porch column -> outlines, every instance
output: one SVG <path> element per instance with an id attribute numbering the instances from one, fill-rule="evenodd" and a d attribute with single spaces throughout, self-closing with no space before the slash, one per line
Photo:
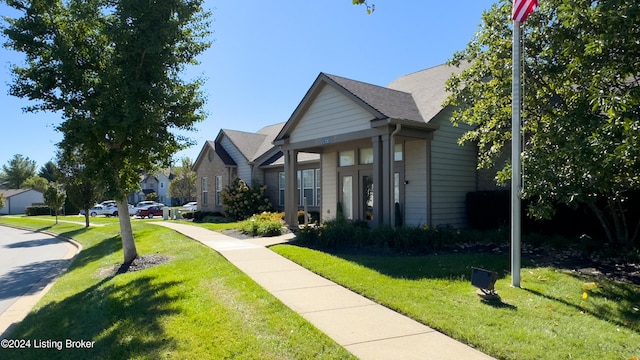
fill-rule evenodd
<path id="1" fill-rule="evenodd" d="M 394 208 L 393 199 L 393 177 L 392 154 L 391 143 L 389 134 L 381 135 L 382 144 L 381 148 L 382 156 L 381 167 L 382 165 L 381 174 L 381 186 L 378 190 L 381 194 L 382 199 L 381 204 L 381 208 L 382 214 L 380 222 L 383 225 L 393 225 L 392 220 L 392 216 Z"/>
<path id="2" fill-rule="evenodd" d="M 297 182 L 297 150 L 286 150 L 284 154 L 285 162 L 285 220 L 289 228 L 297 228 L 298 224 L 297 221 L 298 199 Z"/>

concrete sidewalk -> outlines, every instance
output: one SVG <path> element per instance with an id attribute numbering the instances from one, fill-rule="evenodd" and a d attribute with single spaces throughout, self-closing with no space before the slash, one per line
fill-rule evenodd
<path id="1" fill-rule="evenodd" d="M 267 249 L 266 246 L 286 242 L 292 238 L 291 234 L 270 238 L 263 238 L 240 240 L 199 227 L 171 222 L 158 222 L 157 224 L 177 231 L 214 249 L 290 308 L 298 313 L 354 355 L 361 359 L 492 359 L 492 358 L 407 317 L 399 314 L 328 280 Z"/>

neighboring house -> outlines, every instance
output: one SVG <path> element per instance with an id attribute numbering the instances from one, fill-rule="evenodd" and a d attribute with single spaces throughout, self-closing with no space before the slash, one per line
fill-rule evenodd
<path id="1" fill-rule="evenodd" d="M 128 196 L 128 202 L 134 205 L 138 202 L 145 200 L 145 196 L 151 193 L 157 193 L 158 197 L 158 202 L 162 203 L 168 206 L 176 206 L 180 205 L 178 199 L 171 198 L 168 190 L 170 181 L 174 178 L 174 174 L 171 171 L 171 169 L 163 169 L 153 173 L 145 174 L 140 177 L 140 191 L 132 193 Z"/>
<path id="2" fill-rule="evenodd" d="M 222 129 L 214 141 L 207 141 L 201 150 L 194 164 L 193 168 L 197 175 L 197 193 L 198 209 L 203 211 L 222 212 L 223 208 L 221 191 L 235 179 L 240 178 L 250 185 L 255 181 L 267 186 L 266 195 L 276 210 L 283 210 L 285 197 L 284 186 L 284 163 L 280 149 L 272 144 L 276 135 L 285 123 L 280 123 L 265 127 L 255 133 L 232 130 Z M 315 155 L 308 156 L 303 155 L 300 159 L 299 183 L 298 190 L 301 194 L 299 199 L 303 199 L 306 193 L 307 203 L 309 211 L 319 210 L 319 156 Z M 302 208 L 302 200 L 298 206 Z"/>
<path id="3" fill-rule="evenodd" d="M 34 205 L 40 205 L 44 204 L 43 193 L 32 189 L 10 189 L 6 190 L 0 190 L 0 192 L 4 197 L 4 207 L 0 210 L 0 214 L 24 214 L 26 207 Z"/>
<path id="4" fill-rule="evenodd" d="M 467 192 L 478 190 L 476 168 L 476 147 L 472 145 L 459 146 L 456 141 L 470 128 L 462 124 L 455 128 L 450 121 L 452 108 L 443 108 L 442 104 L 446 97 L 445 83 L 452 73 L 463 70 L 442 65 L 400 77 L 385 88 L 321 72 L 274 141 L 284 153 L 286 188 L 295 186 L 296 179 L 292 175 L 300 168 L 296 159 L 300 153 L 320 154 L 322 179 L 321 220 L 332 219 L 339 210 L 348 218 L 367 221 L 373 226 L 398 224 L 467 226 L 465 200 Z M 287 193 L 285 204 L 286 220 L 290 225 L 295 219 L 296 192 Z"/>

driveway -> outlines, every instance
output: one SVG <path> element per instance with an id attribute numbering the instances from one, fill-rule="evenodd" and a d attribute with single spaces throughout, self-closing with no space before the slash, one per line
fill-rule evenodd
<path id="1" fill-rule="evenodd" d="M 14 324 L 22 320 L 35 304 L 46 292 L 54 281 L 70 263 L 70 259 L 79 251 L 78 247 L 71 243 L 47 234 L 1 226 L 0 227 L 0 338 L 4 337 L 6 330 Z"/>

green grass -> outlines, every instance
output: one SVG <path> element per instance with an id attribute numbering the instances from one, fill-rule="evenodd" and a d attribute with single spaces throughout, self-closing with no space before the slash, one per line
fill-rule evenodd
<path id="1" fill-rule="evenodd" d="M 145 221 L 133 221 L 138 253 L 163 255 L 172 258 L 169 262 L 141 271 L 106 277 L 102 271 L 119 265 L 123 259 L 117 219 L 104 220 L 105 226 L 86 229 L 77 224 L 61 223 L 55 225 L 48 219 L 36 217 L 15 219 L 0 216 L 0 223 L 17 225 L 56 233 L 79 241 L 84 246 L 67 271 L 21 323 L 12 330 L 9 339 L 60 340 L 70 339 L 95 341 L 94 349 L 60 351 L 39 349 L 13 350 L 0 350 L 0 359 L 216 359 L 228 358 L 259 359 L 353 358 L 349 353 L 281 303 L 214 251 L 177 233 Z"/>
<path id="2" fill-rule="evenodd" d="M 271 248 L 307 268 L 386 306 L 417 320 L 499 359 L 629 359 L 640 356 L 640 286 L 620 283 L 598 281 L 555 268 L 522 268 L 521 288 L 510 287 L 509 262 L 508 256 L 487 254 L 449 254 L 418 256 L 377 256 L 335 255 L 291 245 L 279 245 Z M 481 267 L 498 272 L 501 277 L 495 285 L 502 302 L 483 302 L 470 283 L 471 266 Z"/>

